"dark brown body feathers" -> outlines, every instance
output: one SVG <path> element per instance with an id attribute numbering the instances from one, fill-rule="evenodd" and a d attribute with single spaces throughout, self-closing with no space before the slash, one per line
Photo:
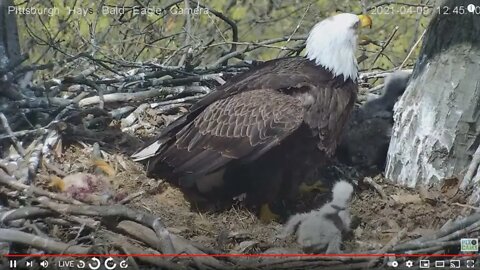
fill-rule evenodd
<path id="1" fill-rule="evenodd" d="M 265 62 L 244 73 L 240 74 L 192 106 L 189 112 L 164 129 L 157 138 L 162 144 L 157 153 L 149 162 L 148 171 L 167 178 L 174 178 L 190 185 L 192 181 L 201 181 L 202 176 L 225 169 L 224 179 L 227 186 L 230 185 L 235 193 L 247 192 L 253 196 L 256 203 L 271 201 L 281 194 L 282 189 L 288 189 L 303 180 L 303 174 L 311 166 L 318 166 L 324 158 L 333 155 L 344 125 L 353 107 L 357 91 L 357 84 L 350 79 L 344 80 L 342 76 L 334 78 L 330 72 L 308 60 L 303 58 L 285 58 Z"/>

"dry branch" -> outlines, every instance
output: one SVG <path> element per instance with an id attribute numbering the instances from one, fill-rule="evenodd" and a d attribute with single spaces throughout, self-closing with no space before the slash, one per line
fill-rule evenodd
<path id="1" fill-rule="evenodd" d="M 26 155 L 25 150 L 20 142 L 15 135 L 10 127 L 10 126 L 6 117 L 3 113 L 0 112 L 0 120 L 2 124 L 3 129 L 7 132 L 8 136 L 13 142 L 18 153 L 23 157 Z"/>
<path id="2" fill-rule="evenodd" d="M 399 28 L 398 26 L 395 26 L 392 32 L 386 41 L 382 44 L 381 48 L 375 56 L 375 57 L 370 67 L 370 69 L 371 71 L 374 67 L 374 65 L 379 58 L 380 57 L 391 42 L 395 36 Z"/>
<path id="3" fill-rule="evenodd" d="M 154 248 L 155 248 L 155 232 L 149 228 L 134 222 L 130 221 L 122 221 L 116 226 L 116 230 L 122 233 L 130 236 L 145 243 Z M 172 243 L 174 247 L 178 254 L 204 254 L 204 252 L 193 245 L 187 240 L 181 237 L 175 235 L 171 235 Z M 195 261 L 199 266 L 205 266 L 214 267 L 218 269 L 224 269 L 226 265 L 222 263 L 215 258 L 211 257 L 192 257 L 191 259 Z"/>
<path id="4" fill-rule="evenodd" d="M 306 40 L 307 35 L 302 35 L 304 36 L 287 36 L 279 38 L 272 39 L 259 42 L 253 42 L 248 46 L 247 46 L 243 49 L 231 52 L 225 55 L 220 58 L 214 63 L 207 66 L 207 69 L 214 69 L 220 66 L 227 60 L 235 57 L 245 53 L 262 47 L 263 46 L 281 42 L 289 40 L 289 41 L 300 40 Z"/>
<path id="5" fill-rule="evenodd" d="M 8 222 L 20 219 L 29 219 L 41 217 L 49 217 L 57 215 L 53 212 L 53 211 L 37 207 L 23 207 L 21 208 L 12 210 L 4 212 L 0 212 L 0 223 L 6 224 Z"/>
<path id="6" fill-rule="evenodd" d="M 113 233 L 108 231 L 102 232 L 103 236 L 107 238 L 111 243 L 112 245 L 120 247 L 128 254 L 160 254 L 156 251 L 151 249 L 143 249 L 136 246 L 132 244 L 128 238 L 122 235 Z M 180 265 L 169 261 L 169 260 L 162 258 L 150 257 L 146 257 L 142 256 L 140 257 L 136 257 L 137 260 L 144 263 L 165 269 L 169 269 L 176 270 L 185 269 L 188 267 L 185 265 Z M 133 257 L 131 261 L 134 262 Z"/>
<path id="7" fill-rule="evenodd" d="M 412 46 L 409 52 L 405 58 L 404 60 L 399 67 L 399 69 L 402 69 L 405 65 L 408 60 L 413 53 L 417 46 L 419 45 L 426 33 L 426 29 L 422 32 L 421 36 L 418 39 Z"/>
<path id="8" fill-rule="evenodd" d="M 480 156 L 480 145 L 476 150 L 472 157 L 472 160 L 466 173 L 461 183 L 460 188 L 464 189 L 469 185 L 470 185 L 475 175 L 475 177 L 479 177 L 480 173 L 479 174 Z"/>
<path id="9" fill-rule="evenodd" d="M 13 132 L 9 134 L 0 135 L 0 140 L 16 137 L 21 137 L 29 135 L 34 135 L 32 134 L 38 135 L 42 135 L 46 133 L 48 129 L 44 128 L 36 128 L 38 129 L 28 130 L 24 130 Z"/>
<path id="10" fill-rule="evenodd" d="M 0 242 L 7 242 L 16 243 L 32 247 L 38 249 L 42 250 L 46 250 L 58 254 L 89 254 L 90 249 L 86 247 L 74 245 L 71 245 L 45 238 L 41 237 L 31 234 L 12 229 L 0 229 Z"/>
<path id="11" fill-rule="evenodd" d="M 202 86 L 192 86 L 188 87 L 184 86 L 178 86 L 176 87 L 163 87 L 156 89 L 133 93 L 121 93 L 107 94 L 103 96 L 103 102 L 107 103 L 120 102 L 133 102 L 142 101 L 150 98 L 172 94 L 184 94 L 191 93 L 189 94 L 204 93 L 211 91 L 209 88 Z M 102 101 L 100 96 L 94 96 L 85 98 L 79 101 L 78 106 L 83 107 L 98 104 Z"/>
<path id="12" fill-rule="evenodd" d="M 107 217 L 121 219 L 126 219 L 138 222 L 153 229 L 155 232 L 159 241 L 157 245 L 164 254 L 175 254 L 175 250 L 172 243 L 170 234 L 166 229 L 162 221 L 158 218 L 152 215 L 133 210 L 122 205 L 106 206 L 76 205 L 61 204 L 51 201 L 44 197 L 41 197 L 36 200 L 47 208 L 62 214 Z"/>
<path id="13" fill-rule="evenodd" d="M 395 237 L 390 240 L 383 248 L 379 250 L 379 254 L 384 254 L 395 246 L 405 237 L 407 233 L 407 229 L 405 228 L 403 229 L 395 235 Z M 372 267 L 375 265 L 379 258 L 374 258 L 368 263 L 368 267 Z"/>
<path id="14" fill-rule="evenodd" d="M 366 177 L 363 179 L 364 183 L 369 184 L 371 186 L 379 193 L 383 200 L 387 200 L 388 198 L 382 187 L 377 183 L 370 177 Z"/>

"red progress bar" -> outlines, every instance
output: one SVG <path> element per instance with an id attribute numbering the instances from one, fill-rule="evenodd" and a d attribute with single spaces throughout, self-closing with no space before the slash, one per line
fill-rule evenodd
<path id="1" fill-rule="evenodd" d="M 5 254 L 4 257 L 49 257 L 358 257 L 427 257 L 465 257 L 480 256 L 480 254 Z"/>

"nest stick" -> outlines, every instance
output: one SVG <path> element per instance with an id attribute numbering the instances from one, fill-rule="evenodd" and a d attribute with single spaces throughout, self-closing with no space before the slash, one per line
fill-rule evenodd
<path id="1" fill-rule="evenodd" d="M 90 248 L 76 245 L 71 245 L 50 239 L 12 229 L 0 229 L 0 242 L 9 242 L 21 244 L 33 247 L 37 249 L 48 251 L 54 253 L 87 254 Z"/>
<path id="2" fill-rule="evenodd" d="M 388 197 L 387 196 L 382 187 L 371 178 L 370 177 L 366 177 L 363 179 L 364 183 L 366 183 L 373 187 L 379 194 L 381 196 L 383 200 L 387 200 Z"/>
<path id="3" fill-rule="evenodd" d="M 60 204 L 52 201 L 45 197 L 37 198 L 37 201 L 46 207 L 62 214 L 67 214 L 104 217 L 111 217 L 132 220 L 149 227 L 153 229 L 160 240 L 158 245 L 163 254 L 174 254 L 175 251 L 169 234 L 160 218 L 154 216 L 147 213 L 136 211 L 121 205 L 105 206 L 77 205 Z"/>
<path id="4" fill-rule="evenodd" d="M 3 128 L 9 136 L 9 137 L 12 141 L 14 144 L 16 149 L 21 156 L 24 157 L 26 153 L 25 154 L 25 150 L 23 147 L 21 143 L 13 132 L 8 122 L 8 120 L 4 114 L 0 112 L 0 119 Z"/>

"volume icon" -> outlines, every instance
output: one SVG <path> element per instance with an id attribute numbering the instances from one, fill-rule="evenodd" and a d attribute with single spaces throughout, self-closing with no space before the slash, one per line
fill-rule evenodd
<path id="1" fill-rule="evenodd" d="M 44 261 L 40 262 L 40 266 L 44 267 L 42 268 L 47 268 L 49 264 L 47 260 L 42 260 Z"/>

